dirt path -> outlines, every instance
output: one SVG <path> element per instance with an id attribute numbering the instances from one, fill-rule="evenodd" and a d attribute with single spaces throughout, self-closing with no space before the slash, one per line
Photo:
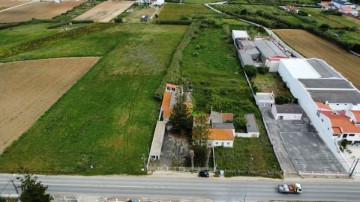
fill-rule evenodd
<path id="1" fill-rule="evenodd" d="M 0 64 L 0 153 L 31 126 L 48 108 L 52 105 L 79 79 L 98 61 L 99 57 L 85 57 L 83 58 L 65 58 L 24 61 Z"/>

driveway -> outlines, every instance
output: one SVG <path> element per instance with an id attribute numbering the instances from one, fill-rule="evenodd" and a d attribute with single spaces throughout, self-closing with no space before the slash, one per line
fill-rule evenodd
<path id="1" fill-rule="evenodd" d="M 271 107 L 266 108 L 261 108 L 262 114 L 268 129 L 268 134 L 277 145 L 275 151 L 278 155 L 283 157 L 280 163 L 285 171 L 288 172 L 294 171 L 309 172 L 332 172 L 347 173 L 339 161 L 328 148 L 327 146 L 319 136 L 316 130 L 310 123 L 308 119 L 304 113 L 302 120 L 291 121 L 285 120 L 275 120 L 271 113 Z M 294 167 L 294 170 L 290 169 Z"/>

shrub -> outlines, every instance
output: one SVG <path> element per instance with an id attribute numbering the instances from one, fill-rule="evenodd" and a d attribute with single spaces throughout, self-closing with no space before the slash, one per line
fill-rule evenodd
<path id="1" fill-rule="evenodd" d="M 330 27 L 328 24 L 321 24 L 319 28 L 324 31 L 328 30 Z"/>
<path id="2" fill-rule="evenodd" d="M 241 116 L 239 116 L 235 118 L 233 122 L 234 126 L 236 131 L 243 131 L 245 132 L 246 130 L 246 126 L 247 122 L 245 118 L 246 117 Z"/>
<path id="3" fill-rule="evenodd" d="M 194 57 L 198 57 L 199 56 L 198 52 L 195 52 L 191 55 Z"/>
<path id="4" fill-rule="evenodd" d="M 248 77 L 251 78 L 255 77 L 257 73 L 257 71 L 256 67 L 255 67 L 251 65 L 245 65 L 244 69 Z"/>
<path id="5" fill-rule="evenodd" d="M 269 68 L 265 66 L 260 66 L 262 67 L 258 67 L 257 70 L 258 73 L 263 75 L 269 72 Z"/>

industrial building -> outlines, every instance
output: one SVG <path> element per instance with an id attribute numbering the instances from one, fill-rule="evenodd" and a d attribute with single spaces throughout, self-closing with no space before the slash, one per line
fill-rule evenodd
<path id="1" fill-rule="evenodd" d="M 278 71 L 283 80 L 289 88 L 294 97 L 297 98 L 299 103 L 324 141 L 335 155 L 339 155 L 338 141 L 345 139 L 352 143 L 360 143 L 360 91 L 354 87 L 352 83 L 347 80 L 338 72 L 324 61 L 319 59 L 287 59 L 281 60 Z"/>

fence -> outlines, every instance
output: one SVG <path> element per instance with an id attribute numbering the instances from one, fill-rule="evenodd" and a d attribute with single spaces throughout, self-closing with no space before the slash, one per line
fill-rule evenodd
<path id="1" fill-rule="evenodd" d="M 340 178 L 338 177 L 343 178 L 350 178 L 349 174 L 348 173 L 332 172 L 327 171 L 321 172 L 312 172 L 314 171 L 309 172 L 305 172 L 299 171 L 298 174 L 299 176 L 304 177 L 333 177 Z"/>

